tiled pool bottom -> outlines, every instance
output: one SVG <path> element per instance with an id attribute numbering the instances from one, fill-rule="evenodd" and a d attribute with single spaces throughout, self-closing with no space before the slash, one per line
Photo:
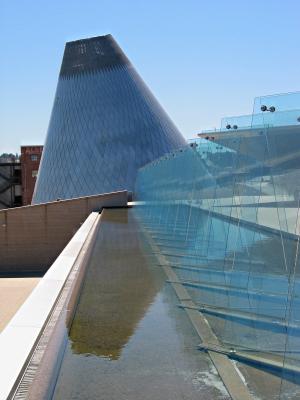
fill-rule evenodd
<path id="1" fill-rule="evenodd" d="M 198 399 L 230 399 L 208 355 L 197 350 L 199 339 L 184 310 L 177 307 L 178 300 L 161 269 L 157 267 L 150 251 L 143 242 L 143 236 L 130 208 L 104 211 L 74 319 L 52 399 L 94 399 L 117 400 L 133 399 L 157 400 Z"/>

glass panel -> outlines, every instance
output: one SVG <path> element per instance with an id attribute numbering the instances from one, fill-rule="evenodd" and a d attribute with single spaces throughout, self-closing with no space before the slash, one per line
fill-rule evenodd
<path id="1" fill-rule="evenodd" d="M 186 287 L 195 305 L 203 313 L 225 349 L 234 349 L 238 364 L 249 380 L 248 384 L 258 397 L 270 399 L 277 398 L 300 398 L 300 344 L 299 299 L 300 291 L 298 250 L 299 246 L 300 156 L 300 94 L 272 96 L 255 99 L 253 115 L 222 119 L 221 128 L 206 140 L 203 136 L 187 147 L 146 166 L 139 171 L 136 188 L 138 215 L 149 230 L 165 258 L 176 273 L 179 282 Z M 254 367 L 261 369 L 259 375 L 247 365 L 251 362 Z"/>

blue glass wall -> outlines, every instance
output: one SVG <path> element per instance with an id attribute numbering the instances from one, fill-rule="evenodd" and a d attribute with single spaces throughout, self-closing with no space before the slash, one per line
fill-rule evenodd
<path id="1" fill-rule="evenodd" d="M 287 95 L 256 99 L 253 115 L 245 117 L 232 117 L 222 123 L 232 128 L 211 132 L 208 140 L 201 138 L 187 146 L 145 166 L 139 171 L 136 189 L 137 201 L 137 213 L 168 263 L 176 273 L 178 279 L 187 289 L 197 307 L 204 315 L 222 343 L 224 352 L 241 362 L 252 364 L 255 368 L 277 377 L 277 381 L 267 381 L 264 394 L 261 389 L 260 374 L 256 375 L 256 384 L 249 383 L 251 389 L 259 398 L 300 399 L 300 275 L 299 252 L 300 150 L 300 94 L 293 94 L 293 100 Z M 275 104 L 275 111 L 261 111 L 261 105 L 269 107 Z"/>
<path id="2" fill-rule="evenodd" d="M 185 141 L 170 119 L 146 86 L 122 51 L 110 35 L 109 35 L 100 37 L 67 43 L 64 56 L 44 150 L 33 199 L 33 203 L 76 197 L 125 189 L 132 191 L 138 168 L 172 150 L 184 145 Z"/>

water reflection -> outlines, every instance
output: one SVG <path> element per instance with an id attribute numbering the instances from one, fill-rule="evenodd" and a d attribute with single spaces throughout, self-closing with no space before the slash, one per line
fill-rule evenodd
<path id="1" fill-rule="evenodd" d="M 119 358 L 121 353 L 147 309 L 152 302 L 159 288 L 160 284 L 149 270 L 149 262 L 141 248 L 141 236 L 135 226 L 132 215 L 126 210 L 104 210 L 92 257 L 88 269 L 76 313 L 70 332 L 72 349 L 75 354 L 94 355 L 105 357 L 115 360 Z"/>
<path id="2" fill-rule="evenodd" d="M 132 214 L 134 210 L 105 210 L 85 281 L 68 342 L 65 349 L 62 362 L 51 398 L 58 400 L 64 399 L 157 400 L 165 399 L 180 400 L 185 399 L 198 400 L 200 393 L 203 398 L 219 400 L 230 399 L 207 354 L 198 352 L 199 337 L 193 328 L 186 313 L 178 307 L 178 299 L 170 285 L 165 282 L 166 278 L 154 254 L 149 251 L 147 244 L 140 240 L 142 233 Z"/>

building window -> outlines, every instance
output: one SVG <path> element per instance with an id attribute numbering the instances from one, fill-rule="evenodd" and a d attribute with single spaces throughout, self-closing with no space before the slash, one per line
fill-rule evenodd
<path id="1" fill-rule="evenodd" d="M 32 170 L 32 178 L 36 178 L 38 174 L 38 170 Z"/>
<path id="2" fill-rule="evenodd" d="M 31 161 L 37 161 L 38 159 L 38 155 L 34 154 L 32 154 L 31 157 Z"/>

